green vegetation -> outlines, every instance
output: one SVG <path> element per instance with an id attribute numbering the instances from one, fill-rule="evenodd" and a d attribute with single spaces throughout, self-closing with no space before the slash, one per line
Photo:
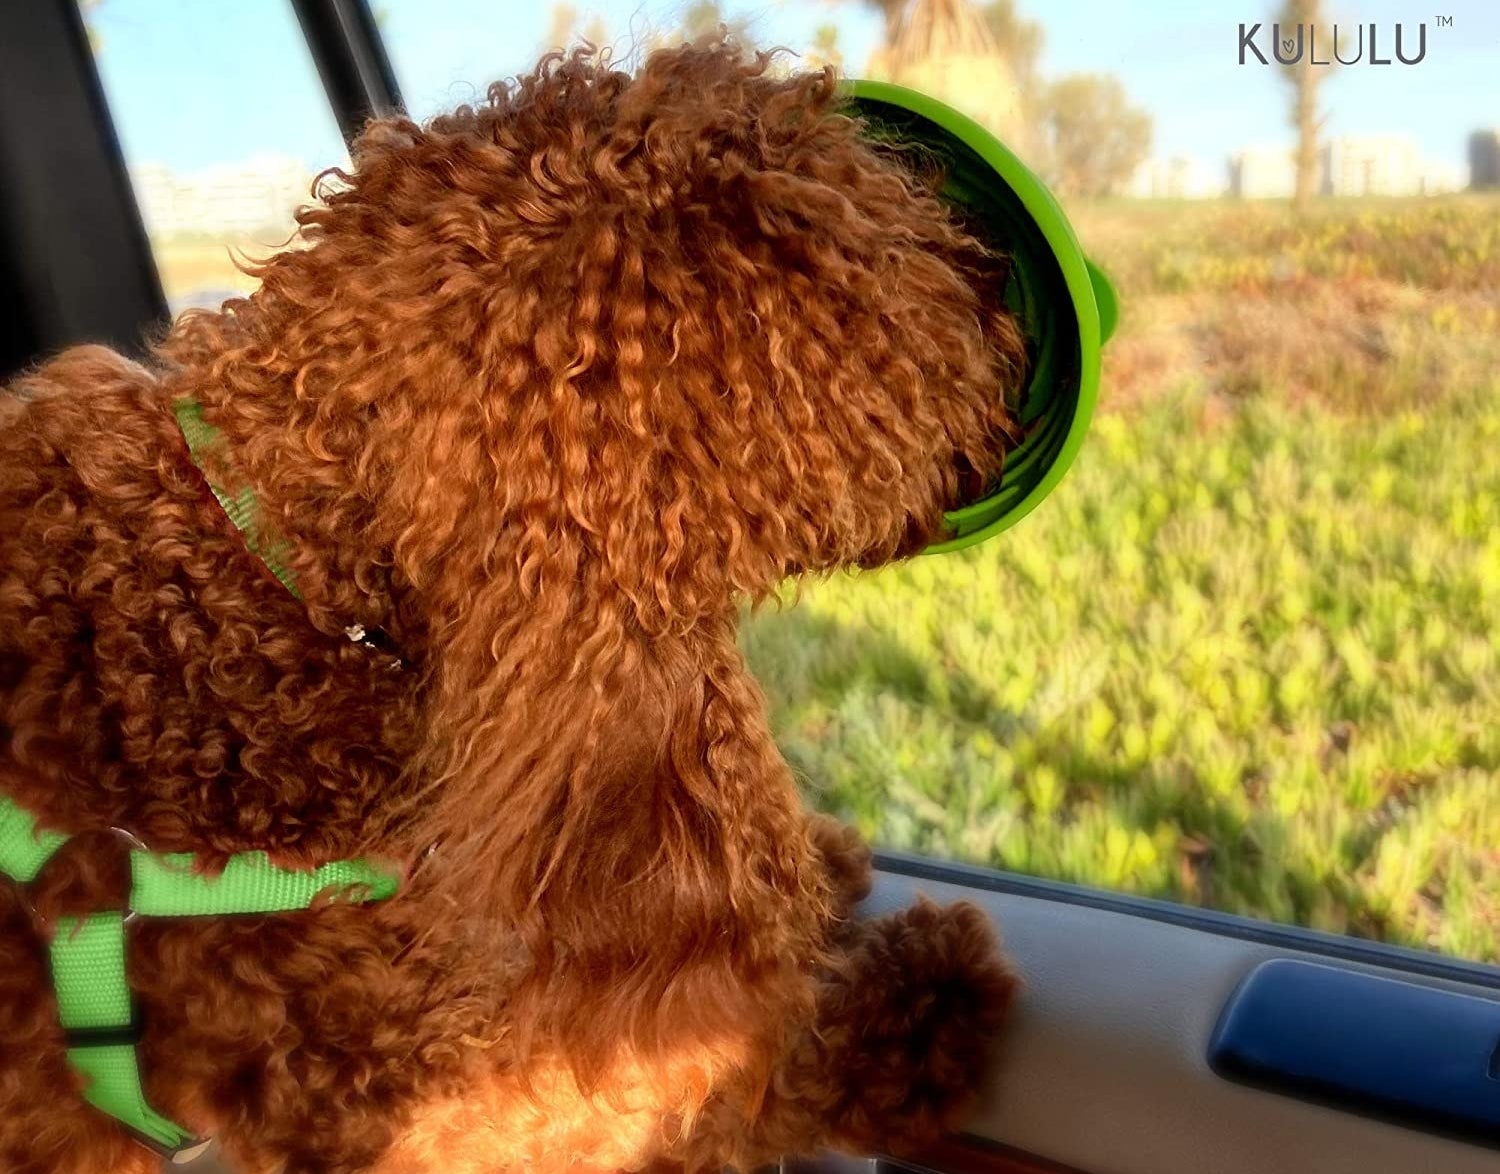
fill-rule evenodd
<path id="1" fill-rule="evenodd" d="M 817 804 L 851 819 L 880 844 L 1493 960 L 1500 959 L 1500 257 L 1500 203 L 1467 197 L 1438 201 L 1324 203 L 1311 218 L 1292 220 L 1284 205 L 1099 205 L 1081 210 L 1079 235 L 1119 281 L 1126 318 L 1107 356 L 1105 405 L 1074 470 L 1051 500 L 1014 530 L 975 550 L 807 587 L 799 607 L 757 615 L 745 632 L 746 651 L 770 698 L 779 740 Z"/>

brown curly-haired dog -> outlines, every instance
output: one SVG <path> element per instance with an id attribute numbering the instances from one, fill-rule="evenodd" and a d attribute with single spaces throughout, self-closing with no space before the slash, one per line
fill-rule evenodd
<path id="1" fill-rule="evenodd" d="M 142 921 L 132 926 L 128 971 L 146 1020 L 141 1062 L 154 1106 L 222 1143 L 244 1171 L 472 1171 L 744 1166 L 785 1151 L 901 1145 L 948 1124 L 978 1083 L 1013 984 L 977 911 L 924 905 L 874 921 L 851 917 L 868 884 L 868 852 L 849 831 L 803 811 L 734 640 L 738 610 L 795 574 L 878 564 L 920 548 L 1011 443 L 1002 389 L 1018 386 L 1023 346 L 995 296 L 999 265 L 958 228 L 928 187 L 842 113 L 831 73 L 781 77 L 723 44 L 659 52 L 633 77 L 587 54 L 548 58 L 534 74 L 422 129 L 402 119 L 373 122 L 356 147 L 356 167 L 300 215 L 302 243 L 264 263 L 255 295 L 179 319 L 145 368 L 96 346 L 65 352 L 0 397 L 0 790 L 74 839 L 25 895 L 0 885 L 0 1167 L 9 1173 L 149 1170 L 157 1161 L 82 1101 L 64 1054 L 38 921 L 118 904 L 124 881 L 112 825 L 213 866 L 246 849 L 301 868 L 365 853 L 405 865 L 403 893 L 379 905 L 334 904 L 286 915 Z M 213 484 L 254 489 L 263 539 L 279 542 L 299 595 L 282 588 L 213 501 L 172 413 L 187 396 L 221 435 L 200 461 Z M 404 665 L 345 638 L 351 623 L 384 631 Z"/>

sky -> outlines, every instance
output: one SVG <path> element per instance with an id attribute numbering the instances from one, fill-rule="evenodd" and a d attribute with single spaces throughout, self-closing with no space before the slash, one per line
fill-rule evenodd
<path id="1" fill-rule="evenodd" d="M 161 163 L 183 172 L 271 153 L 300 159 L 311 171 L 343 161 L 342 145 L 288 0 L 102 0 L 91 16 L 105 88 L 129 163 Z M 1132 102 L 1154 116 L 1154 157 L 1187 156 L 1216 169 L 1240 146 L 1290 144 L 1286 90 L 1273 67 L 1238 64 L 1239 23 L 1268 22 L 1277 0 L 1162 0 L 1148 4 L 1109 0 L 1017 0 L 1023 15 L 1044 25 L 1042 75 L 1051 78 L 1074 72 L 1107 72 L 1119 76 Z M 1359 64 L 1335 70 L 1323 89 L 1328 134 L 1398 133 L 1413 136 L 1432 161 L 1463 168 L 1469 131 L 1500 125 L 1500 0 L 1331 0 L 1331 13 L 1342 24 L 1378 22 L 1384 39 L 1395 22 L 1428 24 L 1428 56 L 1417 66 Z M 419 119 L 483 95 L 487 82 L 525 70 L 537 60 L 553 22 L 551 0 L 373 0 L 407 106 Z M 746 17 L 757 42 L 806 49 L 820 24 L 835 24 L 847 72 L 857 75 L 879 40 L 880 19 L 856 0 L 729 0 L 722 7 L 733 17 Z M 598 17 L 619 51 L 649 33 L 676 28 L 687 0 L 572 0 L 582 28 Z M 1438 15 L 1452 18 L 1451 27 L 1437 27 Z"/>

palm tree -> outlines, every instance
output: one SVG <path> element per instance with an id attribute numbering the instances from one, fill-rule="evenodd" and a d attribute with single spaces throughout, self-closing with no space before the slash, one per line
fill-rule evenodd
<path id="1" fill-rule="evenodd" d="M 1014 142 L 1025 134 L 1021 95 L 1015 71 L 991 29 L 984 12 L 969 0 L 879 0 L 889 22 L 892 7 L 897 9 L 894 33 L 872 59 L 871 73 L 930 94 L 964 111 L 1006 140 Z"/>
<path id="2" fill-rule="evenodd" d="M 1297 145 L 1294 156 L 1295 184 L 1293 206 L 1298 213 L 1306 211 L 1318 187 L 1318 146 L 1327 116 L 1320 114 L 1319 89 L 1332 67 L 1326 64 L 1313 66 L 1312 41 L 1331 44 L 1331 32 L 1321 0 L 1286 0 L 1277 18 L 1283 27 L 1300 26 L 1297 41 L 1300 47 L 1303 41 L 1302 29 L 1308 30 L 1309 46 L 1294 65 L 1281 67 L 1292 91 L 1290 122 L 1297 135 Z"/>
<path id="3" fill-rule="evenodd" d="M 866 0 L 867 6 L 874 8 L 881 13 L 884 23 L 884 33 L 882 44 L 887 47 L 894 43 L 908 0 Z"/>

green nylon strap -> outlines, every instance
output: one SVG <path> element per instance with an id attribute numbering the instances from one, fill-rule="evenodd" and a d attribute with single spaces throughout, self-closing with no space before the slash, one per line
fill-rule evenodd
<path id="1" fill-rule="evenodd" d="M 57 849 L 65 842 L 67 837 L 55 832 L 38 831 L 33 816 L 4 797 L 0 797 L 0 873 L 10 876 L 23 885 L 32 881 Z"/>
<path id="2" fill-rule="evenodd" d="M 61 1025 L 69 1034 L 68 1061 L 85 1078 L 84 1097 L 91 1104 L 169 1152 L 192 1142 L 193 1136 L 151 1108 L 142 1089 L 135 1047 L 133 1001 L 125 977 L 124 917 L 120 912 L 95 913 L 83 919 L 60 918 L 49 951 Z"/>
<path id="3" fill-rule="evenodd" d="M 268 544 L 262 541 L 256 522 L 257 510 L 255 495 L 247 486 L 234 496 L 223 490 L 204 475 L 209 488 L 230 521 L 242 535 L 248 548 L 257 555 L 271 572 L 293 596 L 299 598 L 294 579 L 281 560 L 285 548 L 283 544 Z M 202 473 L 202 452 L 220 437 L 218 430 L 204 420 L 201 405 L 190 399 L 179 399 L 174 404 L 174 414 L 187 445 L 190 456 Z"/>
<path id="4" fill-rule="evenodd" d="M 250 852 L 233 856 L 217 878 L 192 871 L 193 858 L 186 854 L 154 855 L 135 851 L 131 855 L 132 887 L 131 908 L 143 916 L 182 916 L 278 912 L 307 908 L 321 893 L 343 891 L 354 900 L 382 900 L 394 895 L 399 883 L 396 876 L 359 860 L 333 862 L 307 874 L 274 867 L 262 852 Z"/>
<path id="5" fill-rule="evenodd" d="M 190 1134 L 149 1107 L 142 1089 L 135 1047 L 136 1019 L 125 966 L 124 913 L 103 911 L 82 919 L 60 918 L 49 951 L 60 1020 L 69 1035 L 68 1062 L 86 1078 L 86 1100 L 168 1154 L 194 1141 Z M 296 872 L 275 866 L 262 851 L 233 855 L 217 877 L 194 871 L 192 855 L 131 850 L 131 910 L 142 916 L 161 917 L 271 913 L 309 908 L 323 894 L 355 901 L 384 900 L 398 891 L 399 876 L 361 860 L 331 862 L 312 872 Z M 34 818 L 10 799 L 0 795 L 0 871 L 21 884 L 29 883 L 67 837 L 53 832 L 37 832 Z"/>

